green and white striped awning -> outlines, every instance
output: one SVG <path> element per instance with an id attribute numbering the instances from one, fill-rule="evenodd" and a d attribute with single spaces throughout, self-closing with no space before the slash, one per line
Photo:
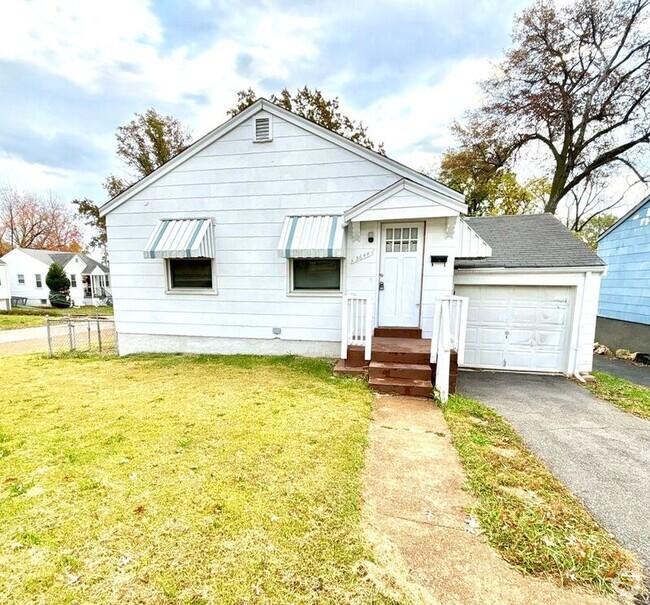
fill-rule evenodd
<path id="1" fill-rule="evenodd" d="M 345 258 L 345 229 L 342 215 L 311 215 L 309 216 L 286 216 L 278 248 L 279 256 L 287 258 Z"/>
<path id="2" fill-rule="evenodd" d="M 203 219 L 166 219 L 160 220 L 158 225 L 149 239 L 143 251 L 144 257 L 149 259 L 158 258 L 193 258 L 197 257 L 214 258 L 214 239 L 211 219 Z"/>

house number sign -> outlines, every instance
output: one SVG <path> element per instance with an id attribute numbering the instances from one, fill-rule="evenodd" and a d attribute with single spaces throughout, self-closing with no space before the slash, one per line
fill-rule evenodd
<path id="1" fill-rule="evenodd" d="M 350 263 L 353 264 L 357 263 L 374 255 L 374 250 L 369 250 L 367 251 L 359 254 L 351 259 Z"/>

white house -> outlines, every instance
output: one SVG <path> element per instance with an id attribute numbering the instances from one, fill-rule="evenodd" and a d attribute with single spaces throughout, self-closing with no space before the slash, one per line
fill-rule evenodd
<path id="1" fill-rule="evenodd" d="M 0 309 L 7 311 L 11 309 L 11 294 L 10 283 L 7 265 L 0 259 Z"/>
<path id="2" fill-rule="evenodd" d="M 108 267 L 81 253 L 52 251 L 21 248 L 16 248 L 3 256 L 2 260 L 7 266 L 11 288 L 11 297 L 32 306 L 49 306 L 49 290 L 45 282 L 45 278 L 52 263 L 56 262 L 62 266 L 71 283 L 70 295 L 76 307 L 93 303 L 94 299 L 110 293 L 110 281 Z"/>
<path id="3" fill-rule="evenodd" d="M 398 385 L 400 374 L 389 366 L 412 350 L 389 350 L 408 335 L 416 364 L 428 362 L 429 337 L 437 340 L 441 324 L 435 320 L 441 300 L 456 293 L 470 298 L 465 363 L 474 367 L 566 373 L 589 373 L 602 262 L 550 215 L 461 220 L 467 209 L 463 195 L 393 160 L 369 150 L 263 99 L 258 101 L 100 208 L 107 221 L 116 326 L 121 354 L 156 351 L 279 354 L 346 357 L 346 344 L 368 344 L 371 377 Z M 378 330 L 399 327 L 402 331 Z"/>

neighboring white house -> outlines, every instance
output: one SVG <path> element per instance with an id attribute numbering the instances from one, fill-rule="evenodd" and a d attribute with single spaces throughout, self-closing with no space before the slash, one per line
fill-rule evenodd
<path id="1" fill-rule="evenodd" d="M 86 304 L 92 304 L 94 299 L 99 298 L 110 292 L 110 281 L 108 267 L 81 253 L 16 248 L 3 256 L 2 260 L 7 266 L 12 296 L 15 302 L 22 302 L 34 306 L 49 306 L 49 290 L 45 282 L 45 278 L 52 263 L 56 262 L 61 265 L 71 282 L 70 295 L 76 307 Z"/>
<path id="2" fill-rule="evenodd" d="M 358 305 L 372 310 L 371 325 L 421 328 L 424 339 L 432 336 L 437 301 L 456 292 L 470 298 L 466 366 L 564 373 L 590 372 L 600 276 L 605 265 L 550 215 L 460 220 L 467 210 L 463 195 L 393 160 L 369 150 L 263 99 L 258 101 L 100 208 L 107 221 L 115 316 L 121 354 L 152 351 L 225 353 L 294 354 L 337 357 L 350 332 L 359 329 Z"/>
<path id="3" fill-rule="evenodd" d="M 0 259 L 0 309 L 9 311 L 11 308 L 11 292 L 9 275 L 7 265 Z"/>

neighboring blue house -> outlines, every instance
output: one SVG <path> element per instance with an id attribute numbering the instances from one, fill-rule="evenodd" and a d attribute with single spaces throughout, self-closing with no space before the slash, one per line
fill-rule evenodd
<path id="1" fill-rule="evenodd" d="M 650 196 L 648 196 L 603 233 L 598 240 L 598 254 L 608 265 L 607 274 L 602 278 L 596 332 L 596 340 L 612 349 L 624 348 L 638 352 L 650 352 Z"/>

